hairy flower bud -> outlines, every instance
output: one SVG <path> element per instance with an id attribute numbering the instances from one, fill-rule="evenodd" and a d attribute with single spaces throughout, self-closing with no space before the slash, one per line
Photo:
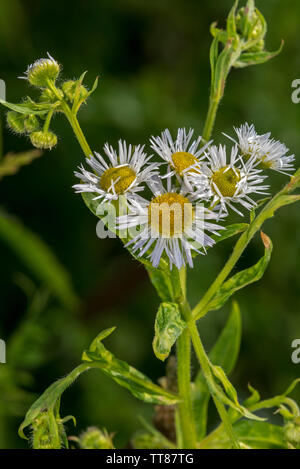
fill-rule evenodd
<path id="1" fill-rule="evenodd" d="M 79 436 L 79 444 L 81 449 L 114 449 L 114 444 L 113 446 L 112 438 L 105 429 L 102 431 L 96 427 L 89 427 L 86 431 Z"/>
<path id="2" fill-rule="evenodd" d="M 77 81 L 69 80 L 71 81 L 67 81 L 62 85 L 62 89 L 67 99 L 72 103 L 75 99 L 76 98 L 77 86 L 78 82 Z M 88 92 L 84 85 L 80 85 L 79 87 L 78 98 L 79 100 L 83 100 L 87 98 L 88 96 Z"/>
<path id="3" fill-rule="evenodd" d="M 13 131 L 18 134 L 24 134 L 26 131 L 24 122 L 26 118 L 25 114 L 20 114 L 14 111 L 9 111 L 7 114 L 7 123 L 9 128 Z"/>
<path id="4" fill-rule="evenodd" d="M 32 432 L 32 443 L 33 449 L 61 449 L 66 438 L 65 430 L 63 425 L 61 421 L 55 419 L 53 415 L 51 415 L 47 412 L 42 412 L 33 422 L 31 426 Z M 53 425 L 55 425 L 57 430 L 58 439 L 53 431 Z"/>
<path id="5" fill-rule="evenodd" d="M 294 448 L 299 449 L 300 449 L 300 416 L 292 421 L 289 422 L 285 425 L 284 430 L 285 435 L 287 442 L 291 444 Z"/>
<path id="6" fill-rule="evenodd" d="M 57 143 L 57 137 L 53 132 L 49 131 L 36 131 L 38 132 L 34 132 L 30 135 L 30 139 L 33 146 L 40 149 L 52 149 Z"/>
<path id="7" fill-rule="evenodd" d="M 25 119 L 24 124 L 24 125 L 26 132 L 31 133 L 39 129 L 40 127 L 39 122 L 36 116 L 34 115 L 30 115 Z"/>
<path id="8" fill-rule="evenodd" d="M 39 101 L 45 103 L 53 103 L 57 102 L 58 98 L 56 94 L 50 89 L 48 88 L 44 88 L 40 96 Z M 61 90 L 57 88 L 56 92 L 60 95 L 61 98 L 63 98 L 63 94 Z"/>
<path id="9" fill-rule="evenodd" d="M 260 12 L 256 9 L 253 0 L 249 0 L 246 6 L 239 10 L 236 16 L 236 25 L 238 33 L 243 40 L 247 43 L 251 43 L 253 45 L 246 50 L 252 52 L 258 52 L 263 50 L 265 45 L 264 39 L 266 34 L 266 24 L 264 18 Z"/>
<path id="10" fill-rule="evenodd" d="M 60 73 L 60 66 L 55 59 L 53 59 L 48 53 L 48 58 L 43 58 L 39 59 L 29 66 L 25 74 L 25 78 L 34 86 L 44 88 L 48 86 L 48 80 L 55 81 Z"/>

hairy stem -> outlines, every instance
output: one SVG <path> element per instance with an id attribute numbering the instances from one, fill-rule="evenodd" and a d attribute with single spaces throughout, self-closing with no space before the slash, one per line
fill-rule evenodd
<path id="1" fill-rule="evenodd" d="M 181 399 L 178 408 L 178 418 L 183 449 L 191 449 L 196 448 L 197 444 L 196 437 L 196 428 L 195 424 L 191 391 L 191 340 L 189 331 L 186 329 L 179 338 L 177 342 L 177 372 L 178 392 Z M 186 293 L 186 269 L 184 268 L 178 272 L 177 282 L 173 280 L 173 286 L 175 291 L 178 287 L 181 291 L 181 301 L 177 301 L 183 317 L 185 317 L 185 311 L 182 307 L 182 300 L 185 301 Z"/>
<path id="2" fill-rule="evenodd" d="M 75 114 L 73 114 L 69 107 L 66 103 L 62 103 L 62 107 L 65 114 L 70 124 L 79 143 L 86 157 L 89 158 L 91 157 L 93 153 L 89 145 L 88 144 L 86 139 Z"/>
<path id="3" fill-rule="evenodd" d="M 207 115 L 202 135 L 202 138 L 207 142 L 208 142 L 212 134 L 216 118 L 218 108 L 220 103 L 220 99 L 213 98 L 211 97 L 210 99 L 208 112 Z"/>
<path id="4" fill-rule="evenodd" d="M 181 401 L 179 404 L 179 417 L 182 439 L 182 445 L 184 449 L 192 449 L 196 448 L 196 433 L 193 413 L 191 393 L 191 343 L 189 331 L 186 329 L 179 338 L 177 342 L 177 369 L 178 391 Z"/>

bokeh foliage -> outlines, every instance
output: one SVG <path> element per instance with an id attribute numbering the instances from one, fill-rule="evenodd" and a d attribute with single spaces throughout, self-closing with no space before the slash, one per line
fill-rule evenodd
<path id="1" fill-rule="evenodd" d="M 65 307 L 52 293 L 47 299 L 49 285 L 42 282 L 4 241 L 0 239 L 0 337 L 9 341 L 8 365 L 1 366 L 0 388 L 5 386 L 7 399 L 14 399 L 11 412 L 1 394 L 0 415 L 0 447 L 21 447 L 23 443 L 17 436 L 17 428 L 31 400 L 58 377 L 63 376 L 77 363 L 82 351 L 100 330 L 116 325 L 119 330 L 108 340 L 116 354 L 154 378 L 162 376 L 165 367 L 153 355 L 152 346 L 154 319 L 158 301 L 142 267 L 132 260 L 116 239 L 98 240 L 95 233 L 95 219 L 71 188 L 74 181 L 73 171 L 83 157 L 67 123 L 57 117 L 53 127 L 60 137 L 58 146 L 12 177 L 5 177 L 0 183 L 0 206 L 23 222 L 26 227 L 37 233 L 51 248 L 70 274 L 75 291 L 82 301 L 79 311 Z M 92 148 L 98 151 L 107 140 L 114 144 L 121 137 L 138 144 L 167 127 L 173 132 L 178 126 L 193 126 L 198 132 L 202 129 L 206 113 L 210 81 L 208 58 L 210 41 L 209 26 L 212 21 L 225 18 L 232 4 L 231 0 L 209 2 L 169 0 L 108 0 L 67 2 L 27 0 L 11 0 L 0 3 L 0 78 L 6 81 L 8 101 L 17 102 L 24 94 L 24 82 L 17 79 L 31 62 L 49 52 L 63 65 L 66 78 L 75 78 L 88 69 L 87 82 L 92 84 L 96 75 L 100 75 L 99 88 L 79 115 Z M 280 393 L 299 373 L 300 367 L 291 363 L 291 341 L 300 337 L 299 302 L 299 207 L 295 205 L 281 211 L 276 219 L 268 221 L 264 229 L 274 242 L 273 257 L 263 280 L 238 295 L 244 325 L 241 355 L 233 379 L 238 388 L 246 391 L 248 380 L 265 395 Z M 298 32 L 299 28 L 300 6 L 296 0 L 258 0 L 257 5 L 264 13 L 269 25 L 268 48 L 275 51 L 283 37 L 286 44 L 281 54 L 266 65 L 232 72 L 218 116 L 214 136 L 222 141 L 221 130 L 230 134 L 232 126 L 248 121 L 255 124 L 259 132 L 272 131 L 275 137 L 285 142 L 297 156 L 299 149 L 300 107 L 291 102 L 291 83 L 300 73 Z M 148 416 L 151 410 L 101 375 L 93 373 L 83 376 L 63 397 L 64 414 L 72 413 L 78 420 L 77 433 L 88 425 L 105 426 L 109 432 L 117 431 L 116 441 L 125 445 L 131 433 L 138 428 L 138 414 Z M 225 247 L 213 249 L 206 258 L 202 257 L 189 275 L 191 300 L 196 301 L 220 268 L 231 248 L 232 241 L 228 240 Z M 212 345 L 227 317 L 226 308 L 210 314 L 200 324 L 207 347 Z M 31 149 L 30 144 L 3 129 L 3 154 Z M 260 242 L 257 238 L 244 255 L 238 267 L 245 268 L 254 264 L 261 254 Z M 279 189 L 286 180 L 278 175 L 275 186 Z M 28 276 L 38 288 L 28 283 Z"/>

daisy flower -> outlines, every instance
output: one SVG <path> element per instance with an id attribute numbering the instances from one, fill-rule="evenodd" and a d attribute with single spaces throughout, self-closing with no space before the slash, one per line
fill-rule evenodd
<path id="1" fill-rule="evenodd" d="M 79 168 L 80 172 L 75 172 L 75 176 L 79 178 L 81 182 L 73 186 L 77 193 L 88 192 L 96 194 L 94 200 L 100 199 L 103 203 L 116 200 L 122 195 L 126 196 L 128 200 L 137 196 L 137 192 L 144 190 L 144 183 L 147 183 L 157 171 L 157 163 L 148 163 L 152 156 L 148 156 L 144 151 L 144 146 L 139 145 L 134 147 L 130 144 L 127 148 L 126 142 L 119 140 L 118 152 L 107 144 L 104 147 L 104 152 L 110 161 L 108 162 L 98 153 L 86 159 L 86 163 L 90 166 L 93 172 L 88 171 L 81 165 Z"/>
<path id="2" fill-rule="evenodd" d="M 295 159 L 295 155 L 288 155 L 289 149 L 282 143 L 271 138 L 271 132 L 261 135 L 257 134 L 254 125 L 250 125 L 246 123 L 239 128 L 234 128 L 237 135 L 238 141 L 237 143 L 241 151 L 246 158 L 246 159 L 255 154 L 257 158 L 257 163 L 260 168 L 265 169 L 271 169 L 290 176 L 289 172 L 294 171 L 293 163 Z"/>
<path id="3" fill-rule="evenodd" d="M 229 161 L 228 162 L 226 146 L 219 145 L 219 147 L 215 146 L 210 147 L 207 154 L 208 161 L 205 167 L 205 170 L 209 180 L 210 190 L 210 194 L 212 198 L 211 207 L 220 206 L 220 213 L 228 214 L 227 206 L 232 209 L 240 215 L 244 216 L 234 205 L 239 204 L 249 210 L 253 209 L 256 205 L 255 201 L 248 196 L 251 194 L 259 194 L 268 195 L 265 191 L 270 187 L 262 184 L 266 177 L 261 175 L 262 171 L 255 167 L 256 158 L 255 155 L 250 157 L 245 163 L 238 153 L 238 145 L 232 147 Z"/>
<path id="4" fill-rule="evenodd" d="M 150 138 L 151 148 L 169 165 L 169 171 L 166 177 L 175 175 L 180 183 L 184 181 L 185 184 L 191 191 L 194 180 L 194 176 L 197 175 L 198 185 L 201 181 L 205 186 L 206 180 L 205 175 L 201 173 L 201 160 L 205 155 L 205 150 L 209 144 L 199 148 L 202 138 L 201 136 L 191 141 L 195 130 L 191 129 L 187 132 L 185 128 L 180 128 L 177 133 L 177 137 L 174 141 L 168 129 L 167 129 L 159 136 Z"/>
<path id="5" fill-rule="evenodd" d="M 192 252 L 204 254 L 205 248 L 213 246 L 215 242 L 206 232 L 218 235 L 218 231 L 224 228 L 215 223 L 217 214 L 206 208 L 185 190 L 172 187 L 170 176 L 167 183 L 167 191 L 162 185 L 161 180 L 157 178 L 152 200 L 136 200 L 131 203 L 129 213 L 118 218 L 117 223 L 120 230 L 129 230 L 131 239 L 126 246 L 131 248 L 132 253 L 140 257 L 147 255 L 154 268 L 158 267 L 162 257 L 168 258 L 171 269 L 174 264 L 179 269 L 187 264 L 193 268 Z"/>

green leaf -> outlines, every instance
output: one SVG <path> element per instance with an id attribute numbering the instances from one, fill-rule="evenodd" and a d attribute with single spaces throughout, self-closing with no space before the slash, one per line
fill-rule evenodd
<path id="1" fill-rule="evenodd" d="M 264 244 L 265 248 L 265 253 L 258 263 L 251 267 L 247 269 L 240 272 L 224 283 L 210 302 L 207 307 L 207 311 L 216 310 L 220 309 L 235 292 L 243 288 L 248 285 L 260 280 L 264 274 L 268 265 L 270 261 L 272 250 L 273 248 L 272 243 L 269 237 L 263 233 L 261 233 L 262 240 Z"/>
<path id="2" fill-rule="evenodd" d="M 233 425 L 234 432 L 240 443 L 241 443 L 253 449 L 283 449 L 287 448 L 283 427 L 264 422 L 242 420 Z M 207 444 L 204 443 L 202 447 L 206 449 L 231 449 L 231 443 L 225 430 L 216 432 L 215 438 L 207 438 Z"/>
<path id="3" fill-rule="evenodd" d="M 236 223 L 238 224 L 233 224 L 226 226 L 226 229 L 221 231 L 219 236 L 213 235 L 212 237 L 216 243 L 219 243 L 225 240 L 243 232 L 249 227 L 249 224 L 245 223 Z"/>
<path id="4" fill-rule="evenodd" d="M 226 372 L 228 375 L 233 370 L 239 354 L 241 338 L 241 319 L 240 310 L 238 304 L 234 302 L 227 322 L 221 334 L 209 355 L 210 360 L 213 364 L 221 366 Z M 199 371 L 193 387 L 194 405 L 195 413 L 197 417 L 196 420 L 198 440 L 201 440 L 206 434 L 208 404 L 210 399 L 210 393 L 203 375 L 201 371 Z"/>
<path id="5" fill-rule="evenodd" d="M 262 64 L 279 55 L 282 50 L 284 44 L 283 40 L 278 50 L 273 52 L 264 51 L 250 52 L 246 52 L 242 53 L 237 61 L 235 61 L 234 66 L 236 68 L 243 68 L 248 66 Z"/>
<path id="6" fill-rule="evenodd" d="M 178 398 L 175 394 L 171 393 L 156 385 L 146 376 L 125 362 L 118 359 L 110 352 L 106 349 L 102 343 L 103 338 L 104 338 L 114 330 L 111 329 L 99 335 L 93 342 L 90 348 L 83 353 L 82 360 L 102 370 L 106 375 L 110 377 L 121 386 L 126 388 L 136 397 L 148 403 L 166 405 L 172 405 L 178 402 Z"/>
<path id="7" fill-rule="evenodd" d="M 169 356 L 172 347 L 185 328 L 186 324 L 182 319 L 180 313 L 178 305 L 175 303 L 162 303 L 159 308 L 156 318 L 155 325 L 155 336 L 153 342 L 153 349 L 155 354 L 157 358 L 163 361 Z"/>
<path id="8" fill-rule="evenodd" d="M 53 292 L 68 309 L 76 309 L 79 302 L 78 298 L 74 291 L 68 274 L 49 248 L 37 235 L 30 231 L 18 221 L 2 211 L 0 213 L 0 237 L 21 259 L 32 272 Z"/>
<path id="9" fill-rule="evenodd" d="M 146 268 L 150 279 L 158 294 L 162 300 L 168 302 L 172 302 L 173 298 L 173 291 L 172 284 L 170 279 L 170 275 L 166 272 L 160 269 L 156 269 L 152 267 L 148 266 Z"/>
<path id="10" fill-rule="evenodd" d="M 34 109 L 34 106 L 29 103 L 14 104 L 12 103 L 7 102 L 4 100 L 0 99 L 0 104 L 12 110 L 22 114 L 28 115 L 32 114 L 39 115 L 46 114 L 53 107 L 49 105 L 47 109 Z"/>
<path id="11" fill-rule="evenodd" d="M 19 429 L 19 434 L 21 438 L 27 438 L 24 434 L 24 429 L 32 424 L 42 413 L 47 412 L 54 413 L 56 409 L 57 404 L 59 404 L 61 396 L 66 389 L 79 377 L 81 373 L 89 369 L 89 365 L 83 364 L 76 368 L 69 374 L 65 377 L 57 381 L 50 386 L 34 403 L 30 408 L 26 414 L 25 418 L 21 425 Z"/>
<path id="12" fill-rule="evenodd" d="M 228 16 L 227 21 L 227 28 L 228 38 L 236 37 L 237 33 L 236 28 L 236 11 L 239 1 L 240 0 L 236 0 Z"/>
<path id="13" fill-rule="evenodd" d="M 64 391 L 84 372 L 90 369 L 99 369 L 116 382 L 123 387 L 127 388 L 136 397 L 148 403 L 166 405 L 175 405 L 178 401 L 178 396 L 163 389 L 153 383 L 150 379 L 140 372 L 123 361 L 119 360 L 103 346 L 102 341 L 110 335 L 116 328 L 111 328 L 103 331 L 93 340 L 88 350 L 83 353 L 82 360 L 83 362 L 64 378 L 60 379 L 51 385 L 34 403 L 28 411 L 19 429 L 19 434 L 22 438 L 26 438 L 24 434 L 24 429 L 32 424 L 44 413 L 48 413 L 52 420 L 58 417 L 61 397 Z"/>

